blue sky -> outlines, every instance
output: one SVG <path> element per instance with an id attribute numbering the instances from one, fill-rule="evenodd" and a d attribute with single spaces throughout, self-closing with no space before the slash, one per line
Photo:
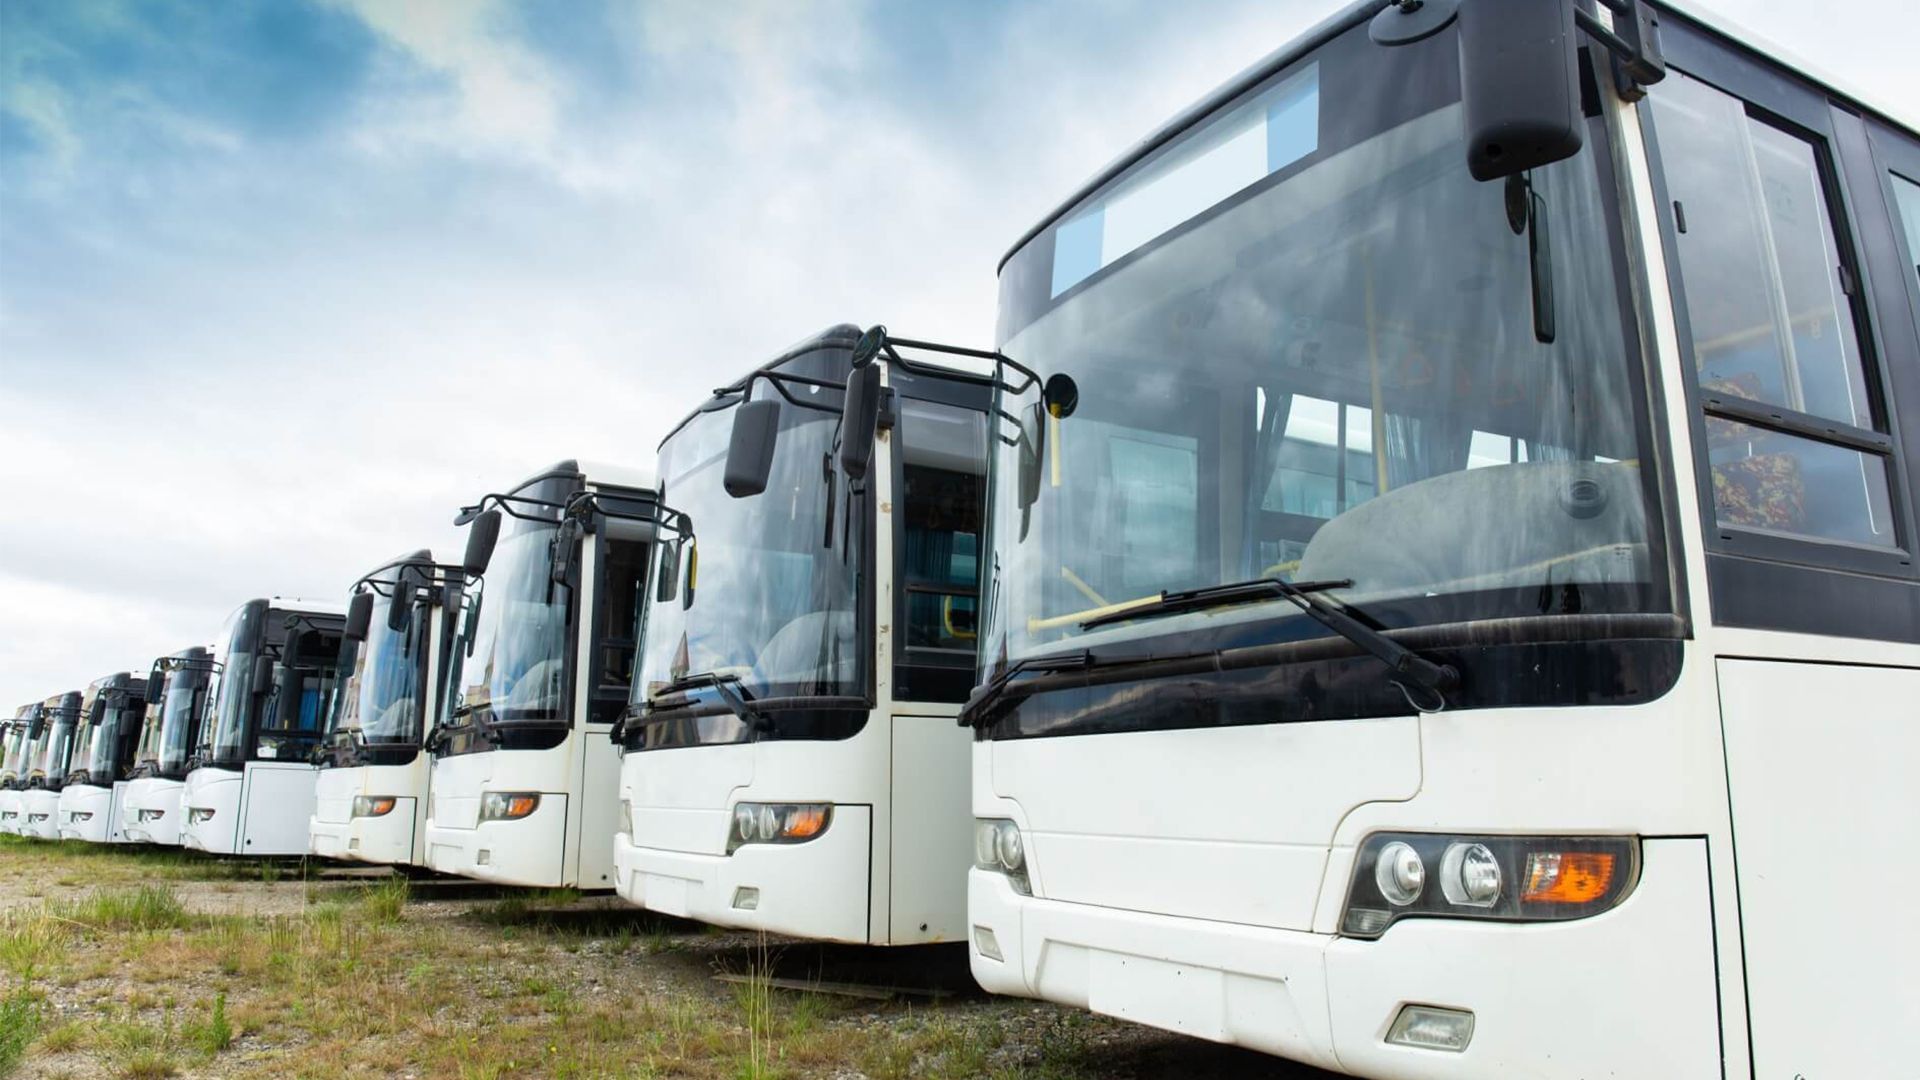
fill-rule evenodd
<path id="1" fill-rule="evenodd" d="M 0 612 L 0 707 L 43 696 L 208 637 L 243 598 L 268 592 L 339 599 L 348 581 L 389 555 L 427 543 L 456 547 L 454 506 L 565 456 L 648 464 L 660 436 L 708 390 L 828 322 L 886 322 L 902 333 L 986 344 L 993 328 L 994 266 L 1006 246 L 1101 164 L 1208 89 L 1329 12 L 1329 0 L 1034 0 L 1020 3 L 404 0 L 0 0 L 0 468 Z M 1823 7 L 1767 0 L 1723 8 L 1891 101 L 1920 100 L 1910 57 L 1881 24 L 1890 2 Z"/>

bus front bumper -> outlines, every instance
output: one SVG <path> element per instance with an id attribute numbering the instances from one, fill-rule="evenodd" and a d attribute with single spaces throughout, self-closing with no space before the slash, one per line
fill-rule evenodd
<path id="1" fill-rule="evenodd" d="M 837 806 L 831 826 L 816 839 L 796 844 L 746 844 L 730 855 L 700 854 L 634 845 L 629 832 L 616 833 L 614 853 L 618 894 L 630 902 L 653 911 L 725 927 L 761 930 L 818 940 L 869 943 L 870 875 L 869 850 L 870 813 L 865 807 Z"/>
<path id="2" fill-rule="evenodd" d="M 452 827 L 429 818 L 426 830 L 428 867 L 437 872 L 510 885 L 555 888 L 576 884 L 565 879 L 565 857 L 567 834 L 567 796 L 563 793 L 542 793 L 538 807 L 524 819 L 480 821 L 471 828 Z M 454 802 L 453 796 L 437 796 L 443 802 Z M 479 797 L 460 797 L 478 803 Z"/>
<path id="3" fill-rule="evenodd" d="M 1704 843 L 1695 840 L 1646 841 L 1641 882 L 1620 906 L 1600 916 L 1558 923 L 1521 924 L 1435 918 L 1402 920 L 1371 941 L 1062 902 L 1020 895 L 1003 875 L 975 869 L 969 875 L 970 963 L 977 982 L 993 993 L 1042 998 L 1169 1030 L 1371 1077 L 1686 1077 L 1718 1075 L 1720 1026 Z M 1402 1008 L 1413 1003 L 1473 1013 L 1469 1045 L 1457 1052 L 1390 1044 L 1385 1039 Z"/>
<path id="4" fill-rule="evenodd" d="M 220 854 L 236 854 L 239 831 L 240 799 L 244 782 L 242 772 L 227 773 L 216 770 L 198 769 L 191 774 L 183 788 L 181 800 L 181 843 L 183 847 Z"/>
<path id="5" fill-rule="evenodd" d="M 380 816 L 349 816 L 345 821 L 324 821 L 317 815 L 309 822 L 309 850 L 312 855 L 334 859 L 386 865 L 402 865 L 411 862 L 417 800 L 412 797 L 396 797 L 393 809 Z"/>
<path id="6" fill-rule="evenodd" d="M 58 816 L 59 792 L 42 789 L 29 789 L 24 795 L 21 806 L 21 835 L 50 840 L 59 840 Z"/>
<path id="7" fill-rule="evenodd" d="M 61 792 L 58 805 L 58 830 L 61 839 L 70 839 L 96 843 L 109 842 L 114 806 L 113 789 L 88 785 L 70 785 Z"/>

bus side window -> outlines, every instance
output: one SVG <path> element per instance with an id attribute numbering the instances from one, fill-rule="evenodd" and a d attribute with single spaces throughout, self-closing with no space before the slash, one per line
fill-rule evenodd
<path id="1" fill-rule="evenodd" d="M 896 592 L 902 599 L 901 635 L 895 655 L 901 660 L 896 685 L 901 696 L 929 700 L 963 700 L 971 686 L 977 626 L 986 472 L 986 423 L 984 415 L 974 410 L 908 398 L 903 400 L 902 419 L 897 429 L 902 454 L 899 523 L 901 534 Z"/>
<path id="2" fill-rule="evenodd" d="M 1894 519 L 1892 445 L 1874 387 L 1849 256 L 1834 214 L 1824 142 L 1770 121 L 1733 95 L 1676 71 L 1649 96 L 1675 225 L 1673 240 L 1680 268 L 1718 542 L 1728 550 L 1747 551 L 1776 538 L 1858 545 L 1891 551 L 1901 544 Z M 1814 549 L 1805 549 L 1806 562 L 1825 561 Z"/>

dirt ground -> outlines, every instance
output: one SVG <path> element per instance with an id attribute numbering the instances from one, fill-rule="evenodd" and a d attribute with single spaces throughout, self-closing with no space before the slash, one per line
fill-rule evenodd
<path id="1" fill-rule="evenodd" d="M 1253 1054 L 1041 1003 L 987 996 L 972 983 L 962 947 L 874 950 L 761 938 L 651 916 L 609 897 L 495 888 L 451 879 L 411 880 L 380 871 L 214 859 L 180 851 L 128 851 L 0 838 L 0 1074 L 43 1080 L 102 1076 L 149 1080 L 165 1077 L 819 1077 L 840 1080 L 916 1077 L 1306 1079 L 1331 1075 Z"/>

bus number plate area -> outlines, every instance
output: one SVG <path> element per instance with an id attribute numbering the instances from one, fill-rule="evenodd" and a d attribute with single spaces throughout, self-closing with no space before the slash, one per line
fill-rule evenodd
<path id="1" fill-rule="evenodd" d="M 1216 1041 L 1226 1039 L 1223 972 L 1114 952 L 1093 951 L 1089 957 L 1088 1004 L 1096 1012 Z"/>

